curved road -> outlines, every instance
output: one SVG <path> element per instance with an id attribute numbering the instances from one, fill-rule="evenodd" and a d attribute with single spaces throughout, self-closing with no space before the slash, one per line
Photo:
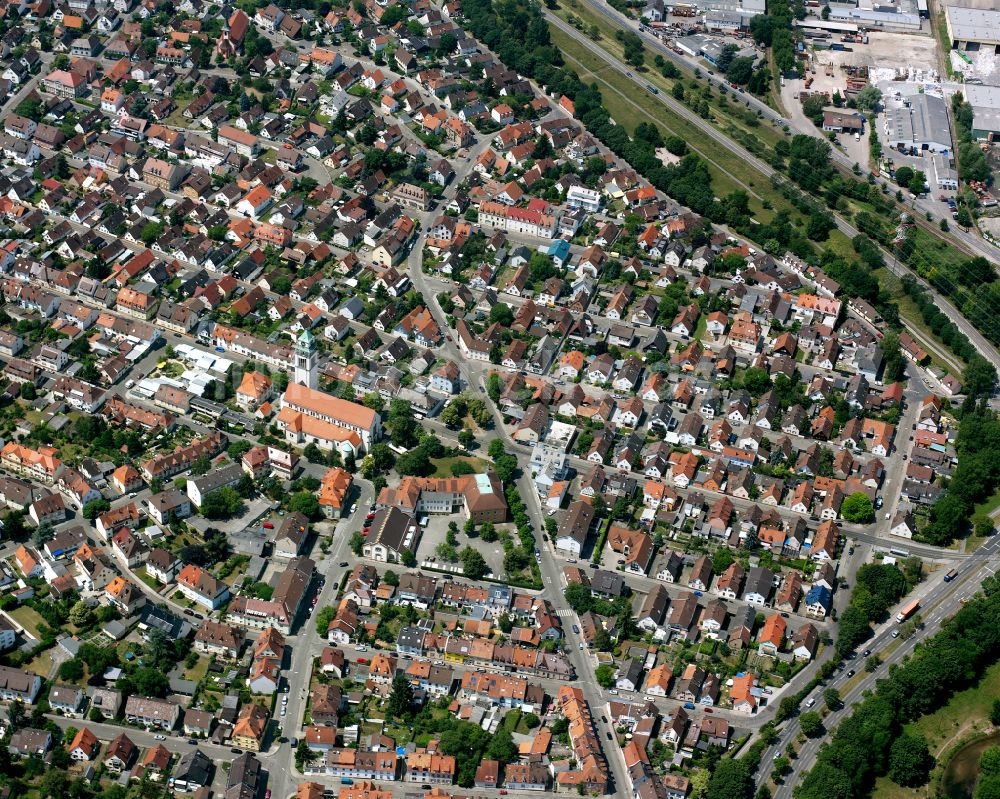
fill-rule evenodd
<path id="1" fill-rule="evenodd" d="M 919 642 L 935 634 L 943 621 L 959 610 L 961 599 L 977 591 L 983 578 L 996 569 L 988 561 L 1000 552 L 1000 535 L 990 540 L 957 567 L 958 575 L 952 582 L 946 583 L 936 575 L 927 577 L 923 594 L 919 590 L 906 599 L 919 598 L 921 603 L 919 612 L 924 622 L 919 630 L 908 640 L 892 638 L 892 631 L 897 627 L 894 616 L 877 628 L 873 637 L 864 646 L 874 654 L 883 653 L 893 642 L 898 644 L 883 660 L 883 664 L 873 673 L 866 672 L 861 658 L 848 664 L 859 673 L 849 678 L 847 670 L 841 669 L 821 687 L 815 690 L 807 701 L 816 700 L 815 710 L 822 708 L 822 691 L 831 686 L 841 691 L 842 705 L 823 719 L 828 733 L 818 738 L 808 739 L 791 762 L 791 771 L 775 791 L 774 799 L 791 799 L 794 786 L 800 783 L 804 772 L 813 766 L 823 742 L 829 738 L 829 732 L 841 721 L 852 713 L 852 705 L 862 700 L 864 692 L 873 689 L 877 680 L 882 677 L 889 664 L 898 663 L 911 654 Z M 791 718 L 781 728 L 777 742 L 765 751 L 755 779 L 758 787 L 767 783 L 774 759 L 799 737 L 799 719 Z"/>
<path id="2" fill-rule="evenodd" d="M 582 0 L 589 9 L 602 16 L 611 24 L 637 33 L 649 47 L 676 64 L 690 70 L 704 68 L 694 60 L 678 54 L 664 44 L 659 37 L 642 28 L 639 23 L 606 3 L 589 0 Z M 969 255 L 980 255 L 995 263 L 998 255 L 997 250 L 992 244 L 962 229 L 953 229 L 943 237 L 940 231 L 934 230 L 928 226 L 933 235 L 948 239 L 961 248 L 972 251 Z M 748 93 L 742 93 L 739 98 L 747 102 L 748 106 L 770 121 L 794 126 L 795 121 L 784 118 L 772 108 Z M 855 161 L 845 152 L 832 147 L 833 158 L 847 173 L 852 170 Z M 710 84 L 728 88 L 728 82 L 711 74 L 705 74 L 706 78 Z M 939 213 L 939 209 L 917 200 L 916 207 L 922 212 Z M 798 130 L 808 135 L 816 135 L 812 127 Z"/>
<path id="3" fill-rule="evenodd" d="M 942 312 L 966 335 L 983 357 L 990 361 L 1000 370 L 1000 353 L 952 304 L 918 275 L 902 264 L 897 263 L 892 253 L 880 248 L 887 269 L 898 277 L 909 276 L 926 288 Z M 782 176 L 768 164 L 747 151 L 671 96 L 661 93 L 654 95 L 649 95 L 676 114 L 697 127 L 707 136 L 728 149 L 767 178 L 777 175 Z M 645 91 L 641 80 L 633 75 L 606 51 L 599 47 L 594 47 L 593 42 L 575 28 L 546 10 L 545 15 L 550 23 L 585 46 L 612 68 L 636 84 L 641 90 Z M 861 232 L 852 224 L 835 212 L 831 212 L 838 228 L 851 239 Z M 601 81 L 609 89 L 644 113 L 631 97 L 616 89 L 605 81 Z M 748 192 L 753 193 L 752 187 L 745 184 L 739 176 L 731 175 L 733 179 L 742 185 Z"/>

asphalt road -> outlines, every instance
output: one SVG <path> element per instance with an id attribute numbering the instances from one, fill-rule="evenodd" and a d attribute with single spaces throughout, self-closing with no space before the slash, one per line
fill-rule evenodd
<path id="1" fill-rule="evenodd" d="M 709 83 L 720 88 L 730 88 L 725 80 L 711 73 L 713 68 L 696 60 L 676 53 L 651 31 L 641 29 L 638 21 L 622 13 L 608 4 L 591 0 L 582 0 L 590 9 L 602 16 L 615 26 L 629 29 L 636 32 L 652 50 L 678 65 L 690 69 L 700 69 Z M 816 136 L 817 128 L 800 113 L 785 117 L 748 92 L 741 92 L 735 96 L 768 121 L 786 124 L 808 135 Z M 998 257 L 998 251 L 992 244 L 969 232 L 956 227 L 947 234 L 960 247 L 971 251 L 971 255 L 980 255 L 995 263 Z M 833 146 L 831 150 L 833 159 L 845 170 L 852 170 L 856 160 L 843 150 Z M 930 197 L 926 199 L 918 199 L 913 205 L 921 215 L 928 211 L 935 216 L 942 214 L 940 206 Z"/>
<path id="2" fill-rule="evenodd" d="M 822 691 L 831 686 L 841 691 L 842 706 L 825 717 L 824 723 L 827 733 L 817 739 L 808 739 L 791 762 L 791 771 L 777 788 L 774 799 L 790 799 L 793 788 L 814 764 L 822 744 L 843 718 L 851 714 L 853 704 L 861 700 L 865 692 L 875 687 L 876 681 L 884 675 L 890 664 L 899 663 L 912 652 L 919 642 L 935 634 L 942 623 L 959 609 L 961 600 L 977 591 L 983 579 L 1000 567 L 997 556 L 1000 551 L 1000 536 L 995 536 L 957 567 L 958 577 L 946 584 L 938 574 L 929 576 L 901 605 L 917 597 L 921 604 L 919 611 L 923 624 L 910 639 L 892 638 L 892 631 L 898 627 L 894 617 L 897 608 L 892 609 L 888 620 L 877 627 L 872 638 L 861 647 L 882 656 L 883 662 L 875 672 L 869 673 L 864 670 L 864 658 L 859 654 L 853 661 L 847 661 L 828 682 L 814 691 L 806 701 L 816 698 L 815 711 L 822 707 Z M 798 718 L 791 718 L 780 729 L 778 741 L 764 753 L 756 779 L 757 787 L 768 781 L 774 758 L 799 737 Z M 847 676 L 851 669 L 858 671 L 853 677 Z"/>
<path id="3" fill-rule="evenodd" d="M 1000 369 L 1000 354 L 953 305 L 918 275 L 896 260 L 892 253 L 880 248 L 887 269 L 898 277 L 911 277 L 926 288 L 940 309 L 969 339 L 980 354 Z M 738 144 L 669 95 L 661 93 L 649 96 L 698 128 L 716 143 L 728 149 L 766 177 L 778 174 L 770 165 L 750 153 Z M 646 93 L 642 79 L 630 74 L 626 66 L 599 47 L 595 47 L 592 41 L 579 31 L 551 13 L 542 9 L 548 21 L 564 33 L 573 38 L 635 84 L 638 91 Z M 843 217 L 835 212 L 831 212 L 837 227 L 852 240 L 860 231 Z M 633 102 L 630 97 L 604 82 L 605 89 L 614 92 L 627 102 Z M 587 4 L 609 17 L 610 7 L 594 3 Z M 733 179 L 740 183 L 750 194 L 754 194 L 752 186 L 748 185 L 737 175 L 730 175 Z M 664 48 L 669 53 L 673 53 L 668 48 Z"/>

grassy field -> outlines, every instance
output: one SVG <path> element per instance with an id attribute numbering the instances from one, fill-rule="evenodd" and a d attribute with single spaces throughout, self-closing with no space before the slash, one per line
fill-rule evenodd
<path id="1" fill-rule="evenodd" d="M 155 591 L 159 592 L 159 591 L 164 585 L 147 573 L 146 569 L 143 568 L 134 572 L 137 577 Z"/>
<path id="2" fill-rule="evenodd" d="M 751 190 L 757 197 L 751 196 L 751 204 L 756 217 L 765 221 L 773 215 L 764 210 L 760 201 L 765 199 L 773 203 L 782 201 L 763 176 L 756 173 L 729 150 L 724 148 L 713 149 L 692 143 L 702 141 L 705 135 L 692 124 L 669 113 L 662 104 L 644 93 L 638 93 L 632 81 L 611 68 L 598 56 L 590 52 L 575 40 L 553 28 L 552 38 L 562 51 L 567 62 L 576 69 L 584 81 L 595 81 L 602 86 L 603 102 L 614 120 L 631 134 L 640 122 L 653 121 L 663 128 L 666 135 L 675 135 L 685 140 L 689 147 L 704 159 L 712 175 L 715 194 L 721 196 L 745 187 L 731 176 L 735 174 L 751 174 L 760 185 L 761 190 L 750 180 Z"/>
<path id="3" fill-rule="evenodd" d="M 44 619 L 33 609 L 27 606 L 21 606 L 11 611 L 8 611 L 9 615 L 31 635 L 36 638 L 40 638 L 39 626 L 45 624 Z"/>
<path id="4" fill-rule="evenodd" d="M 1000 490 L 989 498 L 976 505 L 973 515 L 974 517 L 981 514 L 989 516 L 994 514 L 1000 507 Z"/>
<path id="5" fill-rule="evenodd" d="M 204 679 L 207 674 L 211 659 L 205 656 L 201 656 L 193 668 L 185 670 L 184 679 L 190 680 L 199 683 Z"/>
<path id="6" fill-rule="evenodd" d="M 949 703 L 935 712 L 925 716 L 907 726 L 907 730 L 922 735 L 927 741 L 931 753 L 937 755 L 946 748 L 954 744 L 958 739 L 975 730 L 982 730 L 991 726 L 988 717 L 993 700 L 1000 697 L 1000 663 L 996 663 L 988 669 L 978 684 L 954 695 Z"/>
<path id="7" fill-rule="evenodd" d="M 551 32 L 553 42 L 559 46 L 568 64 L 577 70 L 584 81 L 596 81 L 601 88 L 604 104 L 616 122 L 630 132 L 642 121 L 653 121 L 664 130 L 664 134 L 680 136 L 705 161 L 713 180 L 713 190 L 716 196 L 723 196 L 733 191 L 746 190 L 750 197 L 750 207 L 756 220 L 766 222 L 772 219 L 776 208 L 788 208 L 794 225 L 806 224 L 803 216 L 770 184 L 770 179 L 747 164 L 745 160 L 728 148 L 706 141 L 705 134 L 696 126 L 672 113 L 660 102 L 645 92 L 637 92 L 633 82 L 608 66 L 601 58 L 564 33 L 553 28 Z M 853 258 L 854 254 L 850 239 L 835 229 L 825 245 L 838 254 Z M 734 175 L 740 175 L 742 180 L 735 179 Z"/>
<path id="8" fill-rule="evenodd" d="M 555 11 L 556 15 L 573 24 L 570 18 L 575 17 L 582 21 L 584 31 L 597 29 L 600 35 L 595 44 L 620 60 L 624 60 L 624 47 L 615 37 L 616 26 L 601 15 L 597 14 L 582 4 L 569 0 L 568 7 L 561 7 Z M 785 135 L 779 129 L 766 125 L 750 125 L 743 119 L 720 104 L 718 90 L 713 90 L 713 96 L 709 103 L 710 107 L 717 112 L 718 126 L 721 130 L 729 130 L 752 135 L 763 145 L 770 148 Z M 695 79 L 694 72 L 684 67 L 680 67 L 681 79 L 664 78 L 654 64 L 655 53 L 646 46 L 645 51 L 645 65 L 637 70 L 644 80 L 668 92 L 679 79 L 688 88 Z M 702 72 L 714 69 L 705 62 Z M 730 92 L 728 96 L 739 98 L 738 93 Z"/>
<path id="9" fill-rule="evenodd" d="M 435 470 L 433 476 L 438 477 L 452 477 L 451 466 L 457 462 L 464 462 L 469 464 L 473 469 L 475 473 L 481 473 L 485 471 L 486 467 L 486 462 L 478 458 L 467 456 L 455 456 L 457 457 L 440 458 L 434 460 Z"/>
<path id="10" fill-rule="evenodd" d="M 52 650 L 48 649 L 38 654 L 26 667 L 26 669 L 44 678 L 48 677 L 52 670 L 54 661 L 52 655 Z"/>

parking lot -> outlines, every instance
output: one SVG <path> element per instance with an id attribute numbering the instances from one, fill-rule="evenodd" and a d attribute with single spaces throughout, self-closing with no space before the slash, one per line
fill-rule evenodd
<path id="1" fill-rule="evenodd" d="M 437 553 L 437 548 L 446 542 L 449 523 L 454 521 L 458 526 L 456 551 L 461 552 L 467 545 L 479 551 L 496 577 L 504 573 L 503 565 L 504 551 L 501 541 L 485 542 L 477 536 L 469 537 L 463 532 L 465 520 L 461 515 L 427 515 L 418 551 L 418 561 L 430 567 L 447 571 L 460 566 L 443 560 Z M 508 528 L 514 534 L 513 525 L 497 525 L 498 533 Z"/>

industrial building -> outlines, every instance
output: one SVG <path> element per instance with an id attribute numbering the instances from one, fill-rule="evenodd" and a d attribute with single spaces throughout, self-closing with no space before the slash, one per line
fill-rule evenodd
<path id="1" fill-rule="evenodd" d="M 974 8 L 949 5 L 946 8 L 946 24 L 949 38 L 953 47 L 962 50 L 976 50 L 983 46 L 1000 46 L 1000 10 Z"/>
<path id="2" fill-rule="evenodd" d="M 692 0 L 685 2 L 669 2 L 669 0 L 649 0 L 642 12 L 642 17 L 652 22 L 666 22 L 671 14 L 681 17 L 694 17 L 700 14 L 710 14 L 714 12 L 731 12 L 735 14 L 744 16 L 747 20 L 756 15 L 761 15 L 765 13 L 765 0 Z"/>
<path id="3" fill-rule="evenodd" d="M 926 15 L 926 3 L 921 3 L 915 0 L 859 0 L 855 3 L 830 3 L 829 20 L 836 22 L 854 22 L 870 30 L 905 31 L 916 32 L 922 29 L 922 17 Z"/>
<path id="4" fill-rule="evenodd" d="M 951 165 L 949 158 L 945 155 L 935 153 L 931 158 L 932 169 L 928 179 L 930 185 L 940 190 L 958 190 L 958 177 L 957 172 Z"/>
<path id="5" fill-rule="evenodd" d="M 972 135 L 975 140 L 987 142 L 1000 140 L 1000 87 L 968 84 L 962 90 L 966 101 L 973 109 Z"/>
<path id="6" fill-rule="evenodd" d="M 885 138 L 888 146 L 901 150 L 914 150 L 947 153 L 952 150 L 952 139 L 946 102 L 942 97 L 923 93 L 906 96 L 900 106 L 885 110 Z"/>

